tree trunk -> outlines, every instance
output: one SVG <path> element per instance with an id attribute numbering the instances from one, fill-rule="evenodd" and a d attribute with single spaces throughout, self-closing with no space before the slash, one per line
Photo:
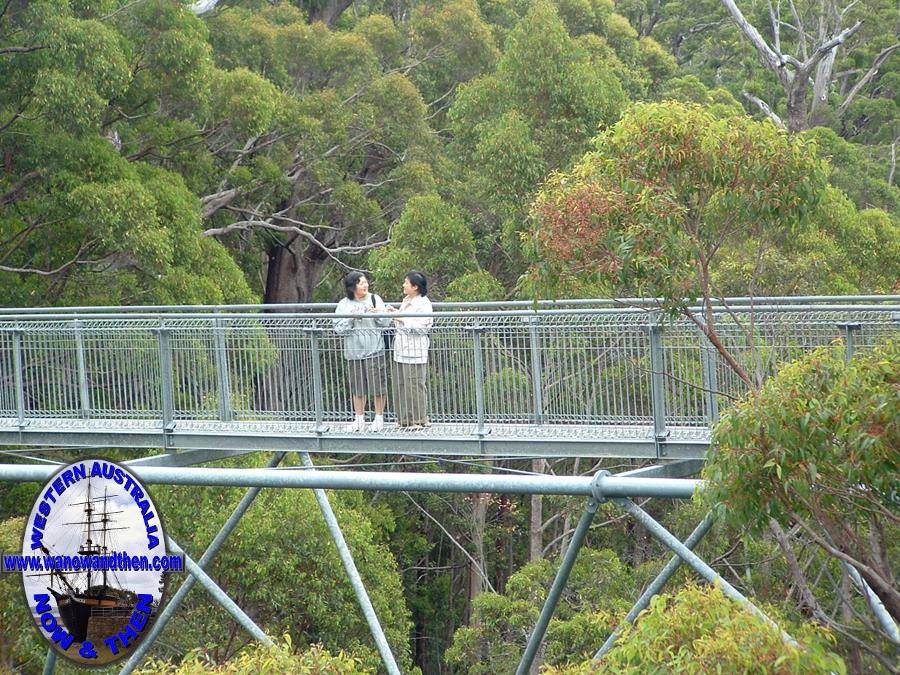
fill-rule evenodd
<path id="1" fill-rule="evenodd" d="M 542 495 L 535 494 L 531 496 L 531 507 L 529 533 L 529 562 L 533 562 L 542 558 L 543 548 L 543 534 L 542 527 L 543 523 L 542 502 Z M 543 473 L 544 467 L 544 459 L 532 459 L 532 471 L 536 473 Z"/>
<path id="2" fill-rule="evenodd" d="M 473 547 L 472 554 L 475 562 L 469 561 L 469 568 L 468 614 L 470 621 L 472 614 L 472 603 L 486 588 L 485 580 L 483 574 L 486 574 L 486 565 L 484 545 L 484 537 L 487 509 L 491 495 L 487 493 L 478 493 L 473 496 L 473 514 L 471 535 Z"/>
<path id="3" fill-rule="evenodd" d="M 840 592 L 842 597 L 841 608 L 841 617 L 844 625 L 852 625 L 854 618 L 852 610 L 849 605 L 853 591 L 851 580 L 847 570 L 841 567 L 841 587 Z M 848 652 L 846 661 L 848 672 L 852 675 L 862 675 L 866 672 L 863 666 L 861 651 L 858 645 L 851 643 L 848 646 Z"/>
<path id="4" fill-rule="evenodd" d="M 344 11 L 352 5 L 352 0 L 327 0 L 324 4 L 318 7 L 311 9 L 309 13 L 309 23 L 320 21 L 331 27 Z"/>
<path id="5" fill-rule="evenodd" d="M 268 259 L 266 275 L 266 284 L 264 296 L 264 304 L 272 304 L 298 302 L 300 301 L 297 285 L 295 281 L 297 270 L 297 259 L 291 247 L 293 240 L 285 244 L 279 243 L 273 244 L 267 251 Z"/>
<path id="6" fill-rule="evenodd" d="M 807 103 L 808 93 L 808 76 L 804 73 L 798 73 L 795 76 L 790 85 L 785 88 L 786 97 L 787 117 L 787 125 L 788 131 L 792 134 L 802 131 L 808 128 L 808 107 Z"/>
<path id="7" fill-rule="evenodd" d="M 329 258 L 318 246 L 309 246 L 301 252 L 296 251 L 297 238 L 284 243 L 273 244 L 269 249 L 264 300 L 265 304 L 312 302 L 313 294 L 324 272 Z"/>

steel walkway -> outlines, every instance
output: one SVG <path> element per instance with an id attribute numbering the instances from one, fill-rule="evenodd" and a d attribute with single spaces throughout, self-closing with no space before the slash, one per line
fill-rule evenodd
<path id="1" fill-rule="evenodd" d="M 431 427 L 413 432 L 395 426 L 396 397 L 388 395 L 384 431 L 352 434 L 347 362 L 331 305 L 257 306 L 39 309 L 0 309 L 0 446 L 113 447 L 227 451 L 256 450 L 529 457 L 579 456 L 689 459 L 705 456 L 710 427 L 722 411 L 747 388 L 693 321 L 668 316 L 640 301 L 577 300 L 548 303 L 436 303 L 429 335 L 428 392 Z M 862 349 L 900 332 L 900 296 L 859 296 L 844 298 L 733 298 L 715 308 L 715 325 L 722 342 L 754 379 L 761 381 L 783 363 L 817 347 L 843 339 Z M 389 366 L 388 387 L 392 391 L 398 373 Z"/>

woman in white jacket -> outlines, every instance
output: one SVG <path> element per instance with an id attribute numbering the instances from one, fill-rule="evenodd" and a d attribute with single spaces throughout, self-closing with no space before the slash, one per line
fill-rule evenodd
<path id="1" fill-rule="evenodd" d="M 430 343 L 428 333 L 432 325 L 432 305 L 427 296 L 427 280 L 423 273 L 413 271 L 405 277 L 403 285 L 404 298 L 397 312 L 404 314 L 421 314 L 429 316 L 411 316 L 394 318 L 395 334 L 393 345 L 393 359 L 396 365 L 397 417 L 398 427 L 417 430 L 430 425 L 427 415 L 427 391 L 426 382 L 428 355 Z"/>

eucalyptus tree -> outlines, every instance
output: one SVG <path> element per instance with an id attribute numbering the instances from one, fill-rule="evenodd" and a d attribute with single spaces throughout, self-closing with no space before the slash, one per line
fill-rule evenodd
<path id="1" fill-rule="evenodd" d="M 0 20 L 0 148 L 4 169 L 0 179 L 0 269 L 7 304 L 248 301 L 253 296 L 239 269 L 221 244 L 200 238 L 200 202 L 192 189 L 192 175 L 180 175 L 178 149 L 200 141 L 211 131 L 193 121 L 206 99 L 212 66 L 203 23 L 170 3 L 151 1 L 133 5 L 112 1 L 88 4 L 50 1 L 4 3 Z"/>
<path id="2" fill-rule="evenodd" d="M 321 23 L 308 24 L 302 12 L 286 4 L 253 11 L 235 8 L 222 11 L 208 20 L 215 58 L 223 73 L 213 115 L 240 123 L 220 124 L 215 143 L 216 182 L 207 183 L 202 201 L 206 235 L 229 241 L 246 268 L 264 279 L 265 302 L 308 301 L 329 269 L 361 267 L 367 252 L 388 244 L 392 228 L 409 197 L 434 189 L 433 161 L 442 151 L 428 124 L 429 107 L 411 78 L 414 72 L 438 58 L 465 63 L 463 70 L 432 70 L 426 79 L 435 87 L 453 86 L 453 78 L 489 65 L 492 58 L 490 35 L 483 31 L 480 37 L 453 27 L 459 23 L 477 28 L 480 20 L 473 6 L 459 1 L 438 13 L 413 18 L 408 30 L 396 27 L 387 17 L 369 16 L 350 30 L 331 30 Z M 438 44 L 436 32 L 443 27 L 449 28 Z"/>

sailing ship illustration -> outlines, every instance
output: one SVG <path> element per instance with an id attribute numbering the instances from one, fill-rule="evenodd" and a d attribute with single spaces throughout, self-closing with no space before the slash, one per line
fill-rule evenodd
<path id="1" fill-rule="evenodd" d="M 102 570 L 63 571 L 55 570 L 29 576 L 50 576 L 50 584 L 47 588 L 53 596 L 63 623 L 75 641 L 80 643 L 86 640 L 92 619 L 104 619 L 108 632 L 114 632 L 126 624 L 138 600 L 136 593 L 121 586 L 114 571 L 110 573 L 104 565 Z M 81 541 L 76 552 L 80 556 L 105 556 L 110 553 L 107 534 L 111 531 L 129 528 L 116 526 L 110 517 L 123 511 L 108 511 L 108 502 L 111 497 L 105 489 L 102 497 L 92 497 L 90 479 L 88 479 L 85 501 L 70 503 L 69 506 L 83 506 L 84 520 L 63 524 L 83 526 Z M 46 546 L 40 546 L 44 555 L 53 555 Z M 109 575 L 114 576 L 114 583 L 110 582 Z"/>

